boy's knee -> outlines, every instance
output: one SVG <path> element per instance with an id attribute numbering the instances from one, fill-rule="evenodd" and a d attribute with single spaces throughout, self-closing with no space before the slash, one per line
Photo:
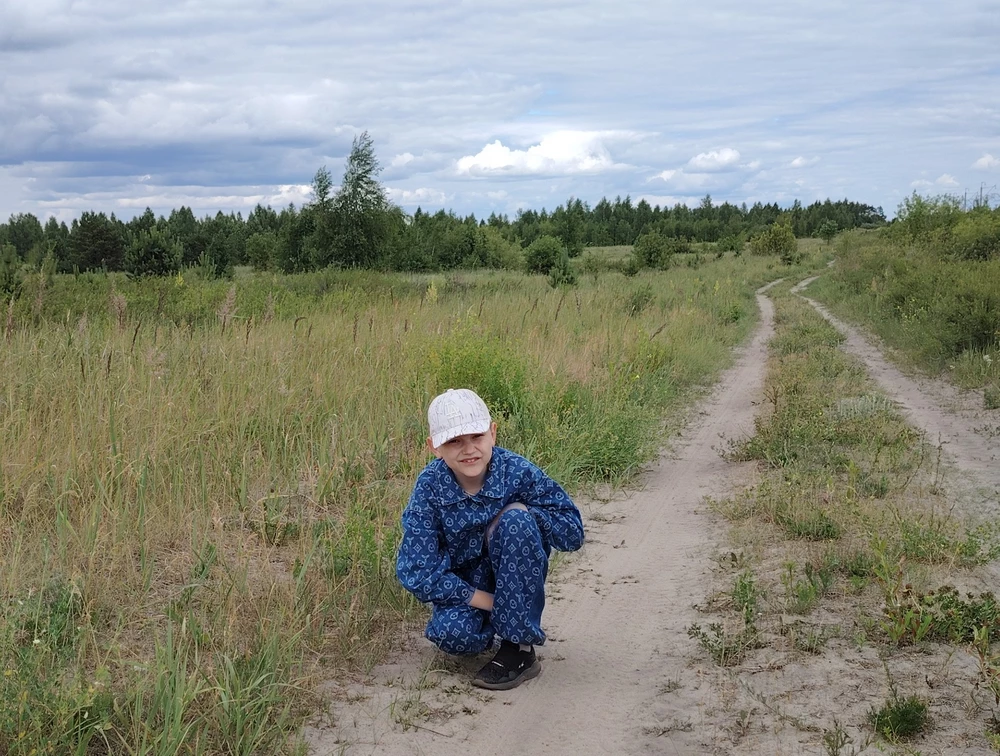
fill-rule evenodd
<path id="1" fill-rule="evenodd" d="M 509 535 L 520 534 L 526 535 L 538 530 L 537 523 L 533 515 L 525 508 L 518 507 L 516 508 L 512 507 L 504 510 L 499 516 L 497 522 L 497 530 Z"/>
<path id="2" fill-rule="evenodd" d="M 492 642 L 493 636 L 492 630 L 487 630 L 484 626 L 482 614 L 479 610 L 463 607 L 455 607 L 446 609 L 435 610 L 426 628 L 426 637 L 443 651 L 447 653 L 457 655 L 476 654 L 482 652 Z"/>

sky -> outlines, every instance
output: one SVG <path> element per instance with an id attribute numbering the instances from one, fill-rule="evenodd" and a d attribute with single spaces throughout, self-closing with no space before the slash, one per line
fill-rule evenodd
<path id="1" fill-rule="evenodd" d="M 718 203 L 850 200 L 883 207 L 889 217 L 908 194 L 1000 195 L 1000 2 L 740 0 L 555 1 L 545 0 L 334 1 L 192 0 L 166 3 L 141 0 L 4 0 L 0 6 L 0 220 L 18 212 L 68 221 L 89 209 L 128 218 L 150 207 L 159 215 L 186 204 L 199 215 L 309 202 L 311 179 L 322 165 L 339 181 L 354 138 L 364 130 L 372 136 L 389 198 L 407 211 L 445 209 L 482 216 L 558 206 L 572 196 L 590 203 L 625 195 L 662 205 L 697 205 L 707 193 Z"/>

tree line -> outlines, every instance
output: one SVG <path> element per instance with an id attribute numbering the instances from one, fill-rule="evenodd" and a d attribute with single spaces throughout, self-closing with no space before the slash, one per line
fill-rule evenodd
<path id="1" fill-rule="evenodd" d="M 708 195 L 694 209 L 680 203 L 666 208 L 626 198 L 604 199 L 592 206 L 575 197 L 551 210 L 521 210 L 513 218 L 495 213 L 484 219 L 443 210 L 432 213 L 418 209 L 410 216 L 390 201 L 378 178 L 381 169 L 367 131 L 355 138 L 340 187 L 336 187 L 328 169 L 320 168 L 313 179 L 311 201 L 298 208 L 293 205 L 277 210 L 259 204 L 247 215 L 220 212 L 199 219 L 188 206 L 158 217 L 149 209 L 127 222 L 100 211 L 85 211 L 69 225 L 50 217 L 44 224 L 31 213 L 17 213 L 0 226 L 0 269 L 9 271 L 19 266 L 64 272 L 106 270 L 141 275 L 167 275 L 197 265 L 210 275 L 227 276 L 239 264 L 261 270 L 300 272 L 335 266 L 417 271 L 486 267 L 521 267 L 525 250 L 544 237 L 556 238 L 571 258 L 588 246 L 632 245 L 640 236 L 654 232 L 669 240 L 716 243 L 722 248 L 734 248 L 776 223 L 787 225 L 799 237 L 823 235 L 830 230 L 880 226 L 886 222 L 882 209 L 846 200 L 817 202 L 805 207 L 798 200 L 788 209 L 775 204 L 716 204 Z"/>

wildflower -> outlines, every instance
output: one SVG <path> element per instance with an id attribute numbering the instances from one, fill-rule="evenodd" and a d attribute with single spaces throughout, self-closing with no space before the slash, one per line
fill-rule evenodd
<path id="1" fill-rule="evenodd" d="M 991 365 L 993 360 L 992 359 L 991 355 L 987 354 L 983 354 L 983 358 L 987 365 Z"/>

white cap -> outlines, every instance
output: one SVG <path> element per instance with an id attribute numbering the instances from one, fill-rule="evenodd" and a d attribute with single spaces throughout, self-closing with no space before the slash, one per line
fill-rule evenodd
<path id="1" fill-rule="evenodd" d="M 450 389 L 435 398 L 431 403 L 428 410 L 428 419 L 432 446 L 436 448 L 453 438 L 461 435 L 483 433 L 489 431 L 491 424 L 491 417 L 487 406 L 476 393 L 468 389 Z"/>

